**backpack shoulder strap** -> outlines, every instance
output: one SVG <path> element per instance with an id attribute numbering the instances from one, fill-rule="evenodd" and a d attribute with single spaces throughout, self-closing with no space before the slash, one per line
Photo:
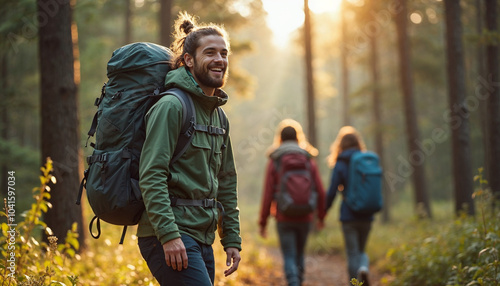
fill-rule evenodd
<path id="1" fill-rule="evenodd" d="M 196 114 L 193 102 L 191 97 L 179 88 L 172 88 L 165 91 L 162 95 L 169 94 L 175 96 L 181 102 L 183 111 L 182 116 L 182 122 L 181 132 L 176 145 L 173 156 L 170 163 L 172 164 L 180 158 L 186 150 L 193 138 L 194 127 L 196 123 Z"/>
<path id="2" fill-rule="evenodd" d="M 224 138 L 222 148 L 223 149 L 227 147 L 225 143 L 228 136 L 228 120 L 227 116 L 224 111 L 221 107 L 218 107 L 217 110 L 218 116 L 219 114 L 219 118 L 221 125 L 222 129 L 224 130 L 223 137 Z"/>
<path id="3" fill-rule="evenodd" d="M 282 161 L 283 154 L 282 154 L 276 158 L 272 158 L 275 170 L 278 173 L 280 173 L 281 163 L 281 159 Z"/>

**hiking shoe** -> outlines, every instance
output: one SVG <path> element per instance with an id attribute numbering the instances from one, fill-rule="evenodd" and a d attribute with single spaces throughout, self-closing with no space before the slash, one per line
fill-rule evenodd
<path id="1" fill-rule="evenodd" d="M 358 271 L 358 281 L 364 283 L 361 285 L 365 286 L 369 286 L 370 284 L 368 278 L 368 269 L 365 267 L 360 267 L 360 269 Z"/>

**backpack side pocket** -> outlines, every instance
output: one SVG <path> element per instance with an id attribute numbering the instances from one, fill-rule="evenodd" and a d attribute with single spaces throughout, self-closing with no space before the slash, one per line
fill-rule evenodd
<path id="1" fill-rule="evenodd" d="M 131 178 L 130 172 L 131 160 L 131 154 L 126 148 L 115 151 L 107 151 L 95 150 L 93 155 L 88 157 L 89 171 L 87 181 L 87 197 L 90 205 L 96 216 L 105 221 L 112 224 L 123 225 L 133 225 L 137 223 L 144 209 L 142 199 L 137 180 Z"/>

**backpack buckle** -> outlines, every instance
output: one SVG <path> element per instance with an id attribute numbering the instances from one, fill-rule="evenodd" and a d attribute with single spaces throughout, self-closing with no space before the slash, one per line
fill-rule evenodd
<path id="1" fill-rule="evenodd" d="M 208 126 L 207 127 L 207 132 L 211 135 L 224 135 L 225 133 L 225 129 L 220 128 L 216 126 L 210 125 Z"/>
<path id="2" fill-rule="evenodd" d="M 211 135 L 215 135 L 217 134 L 217 130 L 215 126 L 209 125 L 211 126 L 207 126 L 208 132 Z"/>
<path id="3" fill-rule="evenodd" d="M 184 134 L 186 137 L 190 138 L 194 133 L 195 130 L 196 132 L 196 125 L 193 118 L 190 121 L 189 127 L 187 129 Z"/>
<path id="4" fill-rule="evenodd" d="M 204 199 L 203 202 L 203 207 L 205 208 L 214 207 L 215 201 L 215 199 L 211 198 L 213 199 Z"/>

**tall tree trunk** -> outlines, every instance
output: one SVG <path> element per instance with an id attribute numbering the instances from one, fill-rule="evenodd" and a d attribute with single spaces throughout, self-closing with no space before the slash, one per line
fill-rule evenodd
<path id="1" fill-rule="evenodd" d="M 384 158 L 382 126 L 381 99 L 380 88 L 379 71 L 378 44 L 376 36 L 373 35 L 369 37 L 370 49 L 370 64 L 372 80 L 372 89 L 373 121 L 375 133 L 375 151 L 379 156 L 381 161 L 381 165 L 384 166 Z M 382 213 L 382 221 L 387 223 L 390 219 L 390 213 L 389 209 L 390 203 L 390 194 L 388 186 L 384 186 L 383 190 L 384 206 Z M 387 182 L 384 179 L 384 184 Z"/>
<path id="2" fill-rule="evenodd" d="M 168 48 L 171 44 L 172 40 L 171 36 L 173 20 L 172 19 L 172 10 L 173 0 L 161 0 L 160 3 L 159 21 L 160 27 L 160 44 Z"/>
<path id="3" fill-rule="evenodd" d="M 9 137 L 9 115 L 7 106 L 9 94 L 8 93 L 9 88 L 8 85 L 8 70 L 7 66 L 8 62 L 7 52 L 2 52 L 0 60 L 1 60 L 0 71 L 0 89 L 2 90 L 0 98 L 2 103 L 3 103 L 0 108 L 1 112 L 1 121 L 0 125 L 1 129 L 0 135 L 2 140 L 8 141 Z M 3 162 L 0 167 L 0 171 L 1 173 L 0 178 L 0 182 L 1 186 L 7 186 L 7 178 L 8 166 Z M 3 198 L 7 198 L 8 190 L 6 187 L 2 187 L 1 193 Z"/>
<path id="4" fill-rule="evenodd" d="M 491 157 L 489 155 L 489 146 L 488 123 L 487 104 L 486 100 L 479 100 L 481 132 L 483 137 L 482 144 L 483 142 L 484 157 L 484 168 L 486 176 L 488 176 Z M 485 51 L 484 44 L 478 41 L 476 49 L 476 62 L 477 76 L 478 80 L 475 86 L 481 86 L 482 84 L 480 79 L 484 77 L 486 73 L 485 68 Z M 476 0 L 476 33 L 480 36 L 483 32 L 483 28 L 484 14 L 483 10 L 482 5 L 483 0 Z"/>
<path id="5" fill-rule="evenodd" d="M 342 40 L 341 51 L 341 65 L 342 87 L 341 91 L 342 99 L 342 108 L 343 116 L 342 121 L 344 126 L 350 125 L 349 99 L 349 81 L 348 58 L 348 50 L 347 41 L 348 36 L 346 18 L 345 14 L 346 14 L 347 5 L 346 0 L 342 0 L 341 23 L 341 36 Z"/>
<path id="6" fill-rule="evenodd" d="M 471 159 L 469 118 L 470 114 L 465 102 L 466 97 L 464 53 L 463 49 L 462 36 L 461 11 L 460 2 L 455 0 L 445 0 L 446 36 L 447 66 L 448 82 L 449 104 L 450 111 L 449 116 L 452 138 L 452 158 L 453 184 L 455 199 L 455 211 L 457 215 L 462 211 L 466 210 L 469 214 L 473 215 L 475 211 L 472 198 L 473 186 L 472 161 Z"/>
<path id="7" fill-rule="evenodd" d="M 79 186 L 81 172 L 79 131 L 77 102 L 77 85 L 75 81 L 75 59 L 73 45 L 76 30 L 72 32 L 72 7 L 68 0 L 62 3 L 44 0 L 37 0 L 37 5 L 39 24 L 39 52 L 41 83 L 41 132 L 42 136 L 41 151 L 43 161 L 50 156 L 54 163 L 54 173 L 58 182 L 51 188 L 51 200 L 52 208 L 45 214 L 45 221 L 59 239 L 64 241 L 67 231 L 71 229 L 74 222 L 78 223 L 78 228 L 80 245 L 84 247 L 85 235 L 81 207 L 76 205 L 75 201 Z"/>
<path id="8" fill-rule="evenodd" d="M 499 60 L 499 45 L 489 41 L 486 48 L 487 76 L 486 81 L 491 84 L 488 88 L 491 92 L 487 100 L 487 105 L 489 145 L 489 151 L 490 161 L 488 177 L 489 185 L 497 200 L 500 200 L 500 177 L 498 176 L 500 173 L 500 83 Z M 498 34 L 497 20 L 498 16 L 498 5 L 496 0 L 485 0 L 486 20 L 486 26 L 487 30 Z"/>
<path id="9" fill-rule="evenodd" d="M 308 0 L 304 0 L 304 9 L 305 19 L 304 23 L 305 43 L 305 60 L 306 70 L 307 106 L 307 135 L 309 141 L 313 146 L 317 146 L 316 126 L 315 113 L 315 104 L 314 81 L 313 73 L 312 56 L 312 38 L 311 17 L 308 2 Z"/>
<path id="10" fill-rule="evenodd" d="M 132 19 L 132 1 L 130 0 L 125 0 L 125 6 L 126 4 L 125 11 L 125 20 L 124 43 L 125 45 L 131 43 L 132 41 L 132 27 L 131 23 Z"/>
<path id="11" fill-rule="evenodd" d="M 413 96 L 413 89 L 412 74 L 409 39 L 407 29 L 407 13 L 406 0 L 397 0 L 396 2 L 399 8 L 395 17 L 397 33 L 399 64 L 403 97 L 405 119 L 408 145 L 408 163 L 410 168 L 414 186 L 415 200 L 417 207 L 418 215 L 432 217 L 427 186 L 427 181 L 424 168 L 425 158 L 423 152 L 419 149 L 420 137 L 419 131 L 417 123 L 417 118 Z"/>

